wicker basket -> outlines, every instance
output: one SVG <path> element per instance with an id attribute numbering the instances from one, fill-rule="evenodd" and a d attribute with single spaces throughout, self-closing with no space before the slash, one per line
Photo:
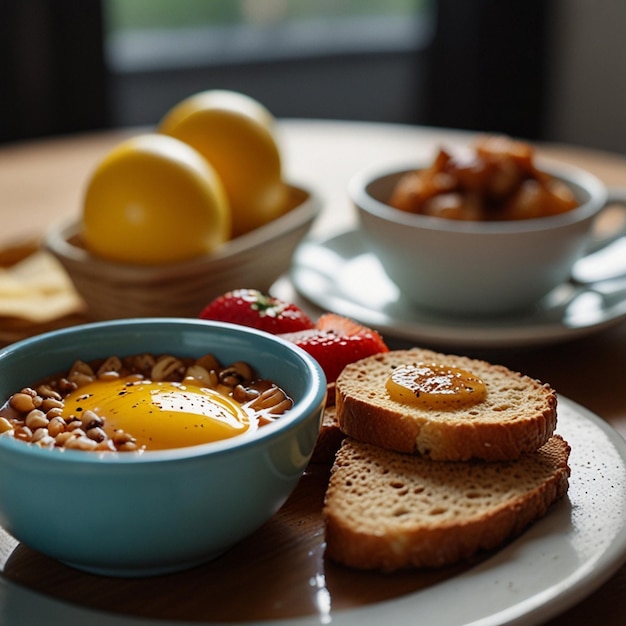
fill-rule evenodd
<path id="1" fill-rule="evenodd" d="M 93 320 L 100 320 L 150 316 L 163 317 L 195 317 L 210 300 L 227 291 L 238 288 L 255 288 L 265 291 L 289 268 L 296 247 L 309 230 L 321 207 L 321 200 L 311 192 L 300 187 L 289 186 L 291 209 L 278 219 L 224 244 L 214 254 L 182 263 L 159 266 L 142 266 L 113 263 L 90 254 L 81 243 L 80 224 L 76 222 L 60 226 L 49 233 L 46 239 L 46 247 L 62 264 L 88 307 L 88 317 Z"/>

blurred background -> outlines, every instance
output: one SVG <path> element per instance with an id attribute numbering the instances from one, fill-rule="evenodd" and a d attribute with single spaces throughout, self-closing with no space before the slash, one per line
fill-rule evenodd
<path id="1" fill-rule="evenodd" d="M 278 117 L 304 117 L 410 123 L 503 133 L 531 140 L 563 142 L 626 153 L 626 2 L 619 0 L 293 0 L 1 0 L 0 15 L 0 142 L 116 127 L 156 124 L 171 105 L 200 90 L 219 88 L 238 90 L 258 99 Z"/>

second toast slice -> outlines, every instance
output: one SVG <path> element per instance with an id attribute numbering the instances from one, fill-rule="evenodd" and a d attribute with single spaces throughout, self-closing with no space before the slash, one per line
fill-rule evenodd
<path id="1" fill-rule="evenodd" d="M 533 522 L 547 513 L 550 506 L 567 493 L 570 471 L 568 464 L 570 447 L 559 435 L 555 435 L 537 451 L 508 462 L 435 462 L 419 457 L 394 452 L 346 438 L 335 459 L 324 507 L 326 530 L 326 556 L 349 567 L 390 571 L 412 567 L 441 567 L 472 557 L 481 550 L 495 549 L 519 534 Z"/>

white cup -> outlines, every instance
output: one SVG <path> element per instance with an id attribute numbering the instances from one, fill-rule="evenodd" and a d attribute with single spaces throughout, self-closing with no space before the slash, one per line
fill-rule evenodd
<path id="1" fill-rule="evenodd" d="M 574 264 L 585 255 L 613 241 L 618 235 L 596 243 L 593 238 L 593 223 L 604 208 L 617 203 L 626 206 L 626 190 L 610 190 L 597 178 L 588 172 L 571 166 L 549 165 L 538 160 L 537 167 L 566 183 L 581 203 L 577 208 L 559 215 L 525 220 L 468 222 L 408 213 L 394 208 L 386 204 L 399 178 L 408 171 L 415 171 L 419 166 L 408 167 L 385 173 L 370 171 L 360 172 L 349 183 L 349 194 L 357 209 L 361 231 L 367 246 L 378 258 L 387 275 L 400 289 L 404 297 L 418 306 L 447 314 L 479 316 L 499 315 L 518 312 L 533 306 L 556 287 L 570 279 Z"/>

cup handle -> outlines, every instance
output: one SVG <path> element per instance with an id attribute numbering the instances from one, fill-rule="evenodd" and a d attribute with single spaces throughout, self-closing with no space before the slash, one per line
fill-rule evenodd
<path id="1" fill-rule="evenodd" d="M 594 238 L 587 249 L 586 254 L 590 254 L 602 249 L 617 240 L 626 235 L 626 221 L 625 219 L 624 226 L 607 236 Z M 621 206 L 626 214 L 626 188 L 618 187 L 609 187 L 607 190 L 607 200 L 602 210 L 603 211 L 612 206 Z"/>
<path id="2" fill-rule="evenodd" d="M 608 235 L 595 237 L 589 245 L 584 257 L 575 264 L 572 274 L 572 278 L 576 283 L 586 284 L 626 277 L 626 218 L 623 225 Z M 602 211 L 611 206 L 620 206 L 626 215 L 626 188 L 616 187 L 609 187 L 607 191 L 607 200 Z"/>

